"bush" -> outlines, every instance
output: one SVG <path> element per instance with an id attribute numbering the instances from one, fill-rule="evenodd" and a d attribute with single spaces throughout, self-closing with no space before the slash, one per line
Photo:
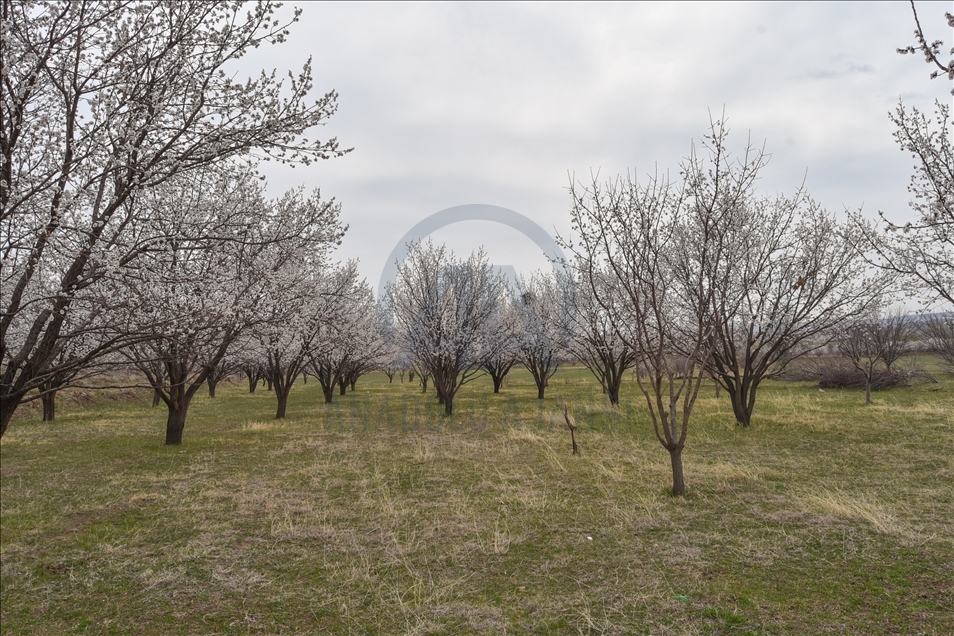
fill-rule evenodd
<path id="1" fill-rule="evenodd" d="M 785 379 L 796 381 L 818 381 L 818 388 L 855 388 L 862 389 L 866 386 L 864 374 L 841 356 L 824 354 L 823 355 L 807 356 L 792 363 L 781 376 Z M 916 367 L 904 369 L 894 368 L 890 370 L 877 370 L 872 377 L 872 389 L 879 390 L 910 385 L 914 379 L 927 376 L 922 370 Z"/>

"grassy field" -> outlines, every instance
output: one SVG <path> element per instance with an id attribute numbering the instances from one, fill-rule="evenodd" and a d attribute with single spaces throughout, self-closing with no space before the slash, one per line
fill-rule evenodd
<path id="1" fill-rule="evenodd" d="M 164 409 L 150 409 L 148 395 L 61 401 L 57 421 L 43 424 L 35 410 L 15 420 L 0 444 L 2 522 L 0 631 L 11 634 L 954 634 L 954 380 L 877 393 L 866 408 L 862 391 L 821 391 L 807 384 L 771 383 L 761 394 L 752 429 L 736 428 L 727 399 L 704 388 L 685 453 L 687 497 L 671 498 L 668 456 L 655 439 L 633 384 L 623 385 L 622 408 L 612 410 L 587 372 L 571 368 L 555 375 L 546 400 L 537 401 L 530 376 L 517 372 L 498 396 L 481 380 L 462 389 L 449 420 L 432 397 L 379 375 L 362 378 L 356 391 L 325 406 L 316 381 L 294 387 L 286 420 L 274 421 L 275 398 L 263 390 L 249 396 L 239 383 L 220 386 L 215 400 L 200 396 L 191 408 L 182 447 L 164 447 Z M 561 409 L 565 400 L 580 427 L 581 456 L 573 457 Z"/>

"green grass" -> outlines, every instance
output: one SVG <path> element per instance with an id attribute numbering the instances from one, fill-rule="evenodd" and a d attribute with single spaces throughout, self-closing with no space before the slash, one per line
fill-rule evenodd
<path id="1" fill-rule="evenodd" d="M 196 398 L 180 447 L 163 447 L 165 412 L 150 408 L 148 398 L 62 400 L 57 421 L 44 424 L 33 410 L 15 420 L 0 444 L 2 520 L 0 630 L 4 634 L 946 634 L 954 633 L 954 380 L 876 393 L 870 407 L 858 391 L 820 391 L 806 384 L 771 383 L 761 392 L 752 429 L 736 428 L 727 399 L 703 389 L 685 453 L 687 497 L 671 498 L 668 454 L 657 444 L 634 384 L 624 384 L 621 409 L 612 409 L 588 373 L 574 368 L 555 375 L 545 401 L 538 401 L 528 374 L 517 373 L 496 397 L 483 380 L 464 386 L 449 420 L 431 396 L 377 375 L 362 378 L 356 391 L 325 406 L 316 381 L 294 387 L 286 420 L 274 421 L 275 398 L 263 390 L 249 396 L 240 383 L 220 385 L 217 399 Z M 580 427 L 581 457 L 571 456 L 561 409 L 565 400 Z"/>

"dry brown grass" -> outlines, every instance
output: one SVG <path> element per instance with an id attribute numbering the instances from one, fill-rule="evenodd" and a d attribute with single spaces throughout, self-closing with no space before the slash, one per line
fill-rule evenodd
<path id="1" fill-rule="evenodd" d="M 853 394 L 778 383 L 764 390 L 752 430 L 735 428 L 725 398 L 703 395 L 686 452 L 688 497 L 670 497 L 668 457 L 655 440 L 635 395 L 625 393 L 622 409 L 611 408 L 592 383 L 555 383 L 543 404 L 537 401 L 528 378 L 516 377 L 501 396 L 464 396 L 457 417 L 449 421 L 413 388 L 365 378 L 359 391 L 328 407 L 311 384 L 296 389 L 287 421 L 269 421 L 273 398 L 229 387 L 214 401 L 197 402 L 182 448 L 161 447 L 161 414 L 143 403 L 105 404 L 53 423 L 17 422 L 2 442 L 1 624 L 3 634 L 106 633 L 135 634 L 503 634 L 660 634 L 947 633 L 954 620 L 954 487 L 953 395 L 920 387 L 878 395 L 872 408 Z M 573 457 L 562 413 L 565 400 L 580 427 L 581 456 Z"/>

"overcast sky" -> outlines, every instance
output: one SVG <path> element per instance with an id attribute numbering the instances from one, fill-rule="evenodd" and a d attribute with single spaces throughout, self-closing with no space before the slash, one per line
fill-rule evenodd
<path id="1" fill-rule="evenodd" d="M 951 101 L 949 81 L 928 79 L 930 69 L 920 56 L 899 56 L 894 50 L 913 42 L 911 9 L 906 3 L 652 4 L 480 4 L 306 3 L 287 43 L 255 52 L 242 63 L 259 68 L 297 69 L 311 55 L 316 96 L 332 89 L 339 93 L 339 111 L 315 137 L 335 137 L 354 151 L 344 157 L 294 169 L 266 165 L 271 195 L 302 183 L 342 202 L 342 219 L 351 226 L 337 257 L 359 259 L 362 272 L 374 286 L 393 247 L 416 222 L 447 207 L 470 203 L 496 204 L 524 214 L 552 233 L 569 234 L 569 179 L 587 180 L 592 170 L 608 177 L 630 171 L 641 176 L 655 170 L 677 172 L 678 162 L 724 110 L 730 124 L 730 148 L 742 152 L 749 137 L 773 155 L 760 183 L 760 191 L 792 193 L 804 180 L 811 195 L 833 212 L 860 208 L 873 217 L 879 209 L 898 221 L 909 217 L 906 189 L 913 163 L 895 144 L 887 114 L 902 98 L 905 104 L 931 110 L 935 99 Z M 534 244 L 516 231 L 486 222 L 469 221 L 441 229 L 432 236 L 464 255 L 484 244 L 493 262 L 526 272 L 548 264 Z M 952 40 L 943 15 L 950 2 L 923 2 L 917 8 L 928 39 Z"/>

